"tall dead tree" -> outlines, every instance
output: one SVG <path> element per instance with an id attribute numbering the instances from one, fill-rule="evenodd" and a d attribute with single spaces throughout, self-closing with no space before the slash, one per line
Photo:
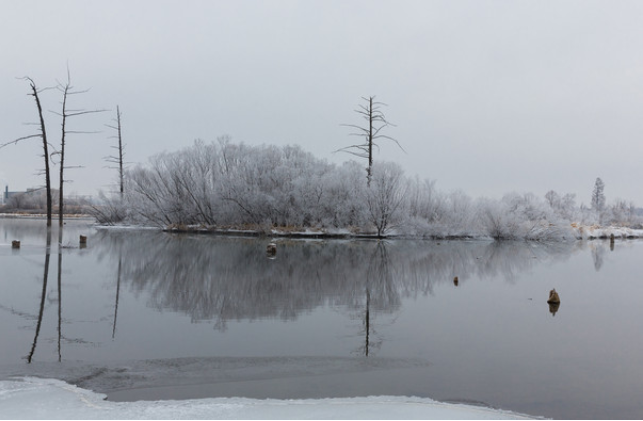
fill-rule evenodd
<path id="1" fill-rule="evenodd" d="M 80 94 L 88 92 L 87 90 L 79 91 L 75 91 L 71 83 L 70 74 L 68 69 L 67 76 L 67 80 L 65 84 L 59 83 L 57 89 L 63 94 L 62 103 L 62 112 L 53 112 L 62 118 L 61 127 L 61 137 L 60 150 L 51 154 L 59 157 L 60 170 L 59 191 L 59 225 L 63 226 L 64 204 L 64 200 L 63 196 L 64 186 L 64 174 L 64 170 L 72 167 L 65 167 L 65 151 L 67 136 L 71 134 L 88 134 L 97 132 L 79 131 L 72 131 L 67 129 L 67 119 L 82 115 L 96 113 L 106 111 L 104 110 L 78 110 L 68 109 L 67 102 L 69 96 Z"/>
<path id="2" fill-rule="evenodd" d="M 111 155 L 105 158 L 106 162 L 114 163 L 118 165 L 119 183 L 119 191 L 121 199 L 122 199 L 124 192 L 124 145 L 122 141 L 121 118 L 121 114 L 118 104 L 116 110 L 116 125 L 105 125 L 112 129 L 116 130 L 117 134 L 115 137 L 117 140 L 117 146 L 113 146 L 111 147 L 117 150 L 117 155 Z"/>
<path id="3" fill-rule="evenodd" d="M 341 125 L 358 130 L 349 135 L 364 138 L 364 143 L 355 144 L 340 149 L 334 152 L 343 151 L 368 160 L 367 173 L 367 185 L 370 187 L 372 177 L 373 155 L 373 146 L 380 148 L 376 142 L 380 139 L 387 139 L 393 141 L 400 149 L 404 150 L 396 139 L 380 133 L 386 126 L 395 126 L 388 122 L 381 108 L 387 104 L 381 102 L 375 101 L 375 96 L 361 98 L 367 103 L 364 105 L 360 104 L 358 109 L 353 110 L 359 114 L 367 121 L 367 125 L 345 124 Z"/>
<path id="4" fill-rule="evenodd" d="M 52 200 L 51 187 L 49 145 L 47 138 L 47 134 L 40 100 L 39 93 L 48 88 L 41 90 L 37 88 L 35 82 L 29 77 L 22 78 L 30 83 L 31 91 L 29 95 L 34 97 L 37 107 L 39 121 L 38 125 L 40 129 L 40 133 L 30 135 L 19 138 L 1 145 L 0 144 L 0 149 L 10 144 L 15 144 L 23 140 L 34 138 L 41 138 L 43 146 L 44 169 L 47 205 L 46 204 L 47 220 L 47 226 L 51 226 L 52 212 Z"/>

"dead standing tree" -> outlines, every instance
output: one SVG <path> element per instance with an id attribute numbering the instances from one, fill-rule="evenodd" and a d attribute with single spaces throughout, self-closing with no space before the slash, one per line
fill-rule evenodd
<path id="1" fill-rule="evenodd" d="M 121 118 L 121 114 L 118 104 L 116 110 L 116 126 L 106 125 L 108 127 L 112 129 L 116 130 L 117 134 L 115 137 L 117 140 L 117 146 L 112 146 L 112 148 L 117 149 L 117 156 L 112 155 L 105 158 L 107 162 L 113 163 L 118 165 L 119 183 L 119 190 L 121 200 L 124 193 L 124 145 L 122 141 Z"/>
<path id="2" fill-rule="evenodd" d="M 40 133 L 34 134 L 19 138 L 7 143 L 0 145 L 0 148 L 4 147 L 10 144 L 15 144 L 23 140 L 34 138 L 41 138 L 43 143 L 43 148 L 44 168 L 47 204 L 47 226 L 51 226 L 52 212 L 52 204 L 51 183 L 49 159 L 49 144 L 47 138 L 47 134 L 39 94 L 41 91 L 51 88 L 46 88 L 41 90 L 37 88 L 35 82 L 29 77 L 22 78 L 30 83 L 31 91 L 29 95 L 34 97 L 37 106 L 39 121 Z"/>
<path id="3" fill-rule="evenodd" d="M 343 151 L 368 160 L 367 175 L 367 185 L 370 187 L 372 177 L 373 155 L 373 146 L 379 148 L 379 145 L 375 142 L 379 139 L 387 139 L 393 141 L 400 149 L 404 150 L 396 139 L 380 133 L 386 126 L 395 126 L 388 122 L 381 108 L 387 104 L 381 102 L 375 101 L 375 96 L 371 96 L 367 98 L 362 96 L 362 100 L 366 101 L 366 105 L 360 104 L 358 109 L 354 111 L 359 114 L 369 123 L 365 126 L 350 124 L 341 124 L 344 126 L 353 128 L 358 131 L 349 135 L 364 137 L 364 143 L 357 144 L 345 147 L 334 152 Z"/>
<path id="4" fill-rule="evenodd" d="M 69 96 L 86 93 L 89 90 L 75 91 L 71 83 L 70 73 L 68 69 L 66 84 L 58 83 L 57 89 L 63 94 L 62 103 L 62 112 L 53 112 L 62 118 L 61 126 L 61 137 L 60 150 L 51 154 L 59 157 L 60 170 L 59 191 L 59 226 L 63 225 L 64 206 L 63 189 L 65 180 L 64 175 L 64 170 L 72 167 L 65 167 L 65 151 L 67 136 L 71 134 L 89 134 L 97 132 L 79 131 L 72 131 L 67 129 L 67 119 L 82 115 L 96 113 L 106 111 L 104 110 L 78 110 L 68 109 L 67 102 Z"/>

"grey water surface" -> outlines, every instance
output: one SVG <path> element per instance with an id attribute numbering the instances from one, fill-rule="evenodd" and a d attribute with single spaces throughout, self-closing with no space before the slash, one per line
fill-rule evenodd
<path id="1" fill-rule="evenodd" d="M 165 233 L 154 230 L 96 229 L 89 220 L 69 221 L 61 231 L 55 226 L 48 231 L 44 220 L 0 218 L 0 379 L 28 375 L 58 378 L 108 395 L 109 400 L 172 399 L 229 396 L 288 399 L 382 395 L 405 395 L 484 405 L 551 418 L 643 418 L 643 339 L 641 329 L 643 310 L 643 241 L 617 241 L 612 249 L 608 241 L 561 243 L 469 241 L 357 240 L 305 240 L 250 238 Z M 553 287 L 558 291 L 562 303 L 556 308 L 545 303 Z M 278 244 L 275 258 L 266 255 L 266 245 L 273 240 Z M 21 240 L 21 248 L 12 250 L 11 240 Z M 80 234 L 88 237 L 86 247 L 79 244 Z"/>

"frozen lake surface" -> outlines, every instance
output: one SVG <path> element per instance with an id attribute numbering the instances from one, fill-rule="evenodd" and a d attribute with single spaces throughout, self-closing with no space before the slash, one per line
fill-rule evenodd
<path id="1" fill-rule="evenodd" d="M 269 259 L 264 252 L 269 239 L 258 239 L 170 234 L 147 230 L 95 230 L 88 221 L 69 221 L 61 234 L 54 226 L 49 248 L 44 220 L 0 219 L 0 380 L 8 381 L 15 375 L 53 378 L 107 395 L 109 401 L 212 398 L 295 399 L 348 398 L 374 396 L 412 396 L 452 403 L 465 403 L 554 418 L 643 418 L 643 339 L 640 334 L 643 290 L 641 276 L 642 241 L 617 241 L 612 251 L 608 240 L 566 244 L 421 241 L 278 240 L 276 259 Z M 545 302 L 552 287 L 560 293 L 561 306 L 553 309 Z M 79 248 L 78 235 L 88 235 L 87 247 Z M 21 240 L 21 249 L 11 249 L 11 240 Z"/>

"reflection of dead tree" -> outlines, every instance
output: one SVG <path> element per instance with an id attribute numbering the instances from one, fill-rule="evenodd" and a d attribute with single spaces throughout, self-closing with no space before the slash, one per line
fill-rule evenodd
<path id="1" fill-rule="evenodd" d="M 58 299 L 58 336 L 57 341 L 58 357 L 58 361 L 61 362 L 61 348 L 62 326 L 62 263 L 62 240 L 63 230 L 62 225 L 59 229 L 58 248 L 58 266 L 57 277 Z M 59 213 L 62 215 L 62 212 Z"/>
<path id="2" fill-rule="evenodd" d="M 400 300 L 398 292 L 393 283 L 393 277 L 390 268 L 388 254 L 385 242 L 379 241 L 376 248 L 372 253 L 366 275 L 365 296 L 364 327 L 365 341 L 363 347 L 358 348 L 359 352 L 367 357 L 374 351 L 379 350 L 383 342 L 382 337 L 373 342 L 373 335 L 378 335 L 374 328 L 372 317 L 373 310 L 384 310 L 393 311 L 398 308 L 400 304 Z"/>
<path id="3" fill-rule="evenodd" d="M 47 241 L 45 261 L 44 268 L 43 281 L 43 285 L 40 304 L 39 311 L 34 338 L 31 349 L 29 353 L 26 358 L 29 364 L 30 362 L 31 364 L 33 356 L 35 352 L 40 331 L 42 323 L 47 287 L 50 256 L 51 235 L 51 231 L 49 228 L 47 231 Z"/>
<path id="4" fill-rule="evenodd" d="M 117 272 L 117 284 L 114 311 L 113 325 L 112 338 L 113 339 L 115 338 L 115 334 L 117 322 L 117 317 L 119 301 L 120 287 L 121 283 L 122 263 L 122 253 L 123 252 L 119 251 L 119 256 Z"/>

